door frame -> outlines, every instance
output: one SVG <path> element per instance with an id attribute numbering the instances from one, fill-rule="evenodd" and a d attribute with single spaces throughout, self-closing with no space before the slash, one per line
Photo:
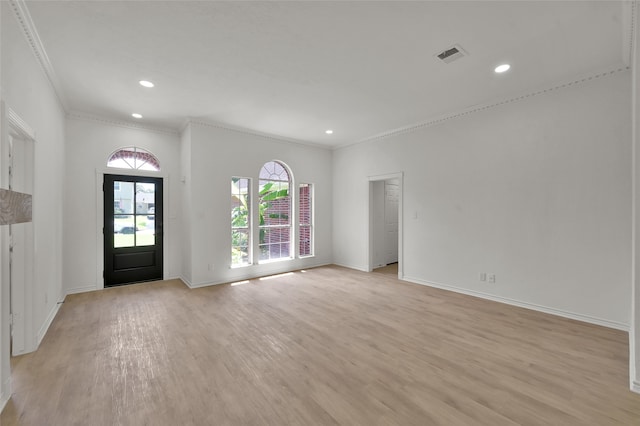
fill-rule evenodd
<path id="1" fill-rule="evenodd" d="M 105 256 L 104 283 L 105 287 L 112 287 L 143 282 L 164 280 L 163 247 L 164 243 L 162 226 L 164 221 L 163 185 L 165 180 L 160 177 L 148 177 L 114 174 L 104 175 L 105 184 L 103 188 L 104 205 L 104 225 L 103 240 Z M 132 236 L 131 245 L 116 246 L 116 230 L 115 221 L 119 214 L 115 208 L 116 194 L 115 183 L 131 184 L 130 214 L 133 220 L 134 228 L 130 228 Z M 138 219 L 144 220 L 146 228 L 150 213 L 143 207 L 139 207 L 138 196 L 139 189 L 137 185 L 142 185 L 148 188 L 151 184 L 153 192 L 154 219 L 152 223 L 154 232 L 152 244 L 139 244 L 138 238 L 144 238 L 137 233 L 138 226 Z M 119 187 L 117 192 L 121 192 L 123 188 Z M 127 268 L 123 266 L 122 262 L 127 264 Z M 127 189 L 123 195 L 129 194 Z"/>
<path id="2" fill-rule="evenodd" d="M 379 181 L 384 181 L 392 179 L 397 179 L 399 183 L 398 218 L 398 278 L 403 280 L 404 276 L 403 231 L 403 210 L 404 188 L 404 172 L 398 172 L 389 174 L 369 176 L 368 179 L 368 241 L 367 272 L 373 271 L 374 263 L 373 230 L 373 183 Z"/>
<path id="3" fill-rule="evenodd" d="M 6 118 L 7 131 L 3 134 L 1 151 L 2 155 L 1 165 L 2 169 L 2 184 L 8 188 L 8 173 L 5 169 L 8 165 L 8 157 L 10 140 L 25 144 L 29 156 L 24 159 L 29 162 L 29 178 L 31 182 L 32 209 L 31 232 L 26 232 L 22 243 L 26 244 L 25 253 L 25 278 L 22 286 L 14 286 L 11 279 L 9 266 L 10 250 L 9 225 L 3 226 L 0 232 L 2 266 L 3 298 L 6 296 L 8 300 L 6 305 L 7 313 L 3 316 L 10 321 L 8 340 L 11 357 L 35 351 L 39 342 L 34 327 L 34 312 L 33 308 L 34 296 L 35 262 L 35 230 L 34 221 L 36 204 L 34 194 L 36 137 L 35 133 L 27 123 L 14 111 L 4 104 L 4 110 Z M 17 331 L 21 332 L 19 337 L 22 346 L 10 345 L 12 332 L 15 337 Z M 12 318 L 11 313 L 20 313 Z M 14 327 L 11 322 L 19 324 Z"/>
<path id="4" fill-rule="evenodd" d="M 95 191 L 96 197 L 96 237 L 97 245 L 96 258 L 97 262 L 96 275 L 96 283 L 95 288 L 99 290 L 105 288 L 104 283 L 103 272 L 105 267 L 104 260 L 104 236 L 103 232 L 104 224 L 104 203 L 103 186 L 105 174 L 114 175 L 112 174 L 140 177 L 150 177 L 163 179 L 163 232 L 162 236 L 163 248 L 163 275 L 164 279 L 170 279 L 168 268 L 169 261 L 168 256 L 169 249 L 168 240 L 173 218 L 169 210 L 169 197 L 170 175 L 160 172 L 152 172 L 136 170 L 112 168 L 105 168 L 101 170 L 96 169 Z"/>

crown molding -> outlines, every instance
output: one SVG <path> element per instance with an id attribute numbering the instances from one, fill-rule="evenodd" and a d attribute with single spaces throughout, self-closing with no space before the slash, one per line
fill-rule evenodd
<path id="1" fill-rule="evenodd" d="M 27 5 L 25 0 L 8 0 L 28 42 L 34 55 L 38 61 L 46 76 L 63 110 L 68 112 L 68 104 L 56 74 L 42 43 L 34 23 L 28 10 Z"/>
<path id="2" fill-rule="evenodd" d="M 176 136 L 180 136 L 178 130 L 167 128 L 157 127 L 128 122 L 123 120 L 114 119 L 87 113 L 75 111 L 72 111 L 66 114 L 67 119 L 93 122 L 108 125 L 126 128 L 130 129 L 147 131 L 156 133 L 165 134 Z"/>
<path id="3" fill-rule="evenodd" d="M 331 147 L 319 143 L 315 143 L 298 139 L 291 138 L 259 131 L 247 128 L 200 119 L 188 118 L 181 131 L 184 131 L 189 124 L 194 124 L 206 127 L 209 127 L 258 137 L 282 143 L 293 144 L 316 148 L 327 150 L 331 150 Z"/>
<path id="4" fill-rule="evenodd" d="M 549 87 L 531 92 L 524 93 L 516 96 L 461 109 L 457 111 L 446 114 L 435 116 L 425 121 L 377 134 L 352 143 L 340 145 L 333 148 L 335 150 L 351 147 L 357 145 L 403 134 L 411 133 L 455 119 L 461 118 L 476 113 L 513 103 L 525 100 L 552 92 L 579 85 L 630 70 L 630 66 L 616 66 L 569 80 L 561 82 Z"/>

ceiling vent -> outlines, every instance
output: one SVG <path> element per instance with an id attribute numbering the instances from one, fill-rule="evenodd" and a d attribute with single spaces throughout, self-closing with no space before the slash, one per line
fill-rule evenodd
<path id="1" fill-rule="evenodd" d="M 438 59 L 447 64 L 459 59 L 463 57 L 468 55 L 466 51 L 459 45 L 455 45 L 435 55 Z"/>

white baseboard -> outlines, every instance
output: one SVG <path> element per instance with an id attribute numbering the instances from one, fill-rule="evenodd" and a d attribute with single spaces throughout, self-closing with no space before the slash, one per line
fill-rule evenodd
<path id="1" fill-rule="evenodd" d="M 229 281 L 203 281 L 201 282 L 193 283 L 185 282 L 186 285 L 191 289 L 195 289 L 205 287 L 229 283 Z"/>
<path id="2" fill-rule="evenodd" d="M 270 270 L 263 270 L 257 273 L 247 274 L 235 277 L 230 277 L 226 279 L 214 281 L 208 281 L 193 282 L 183 277 L 178 278 L 181 280 L 191 289 L 231 283 L 239 281 L 242 281 L 260 278 L 268 276 L 298 271 L 300 270 L 309 269 L 325 266 L 332 265 L 332 263 L 319 263 L 302 267 L 298 265 L 293 268 L 277 268 Z"/>
<path id="3" fill-rule="evenodd" d="M 298 270 L 305 270 L 315 268 L 323 267 L 332 265 L 336 265 L 335 264 L 331 262 L 332 263 L 323 263 L 315 264 L 313 265 L 300 268 L 294 270 L 294 272 Z"/>
<path id="4" fill-rule="evenodd" d="M 195 283 L 181 276 L 181 277 L 177 278 L 180 279 L 188 288 L 193 289 L 197 288 L 210 286 L 213 285 L 221 284 L 224 282 L 213 282 L 207 281 L 197 282 Z"/>
<path id="5" fill-rule="evenodd" d="M 0 390 L 0 414 L 3 411 L 11 396 L 11 379 L 10 377 L 4 382 L 6 383 L 2 383 Z"/>
<path id="6" fill-rule="evenodd" d="M 189 280 L 184 277 L 181 276 L 177 279 L 180 279 L 187 287 L 192 288 L 192 286 L 190 280 Z"/>
<path id="7" fill-rule="evenodd" d="M 4 396 L 5 395 L 0 393 L 0 414 L 4 409 L 9 400 L 9 398 Z"/>
<path id="8" fill-rule="evenodd" d="M 57 302 L 54 306 L 50 312 L 45 322 L 38 332 L 36 339 L 37 339 L 36 344 L 36 349 L 38 348 L 41 342 L 53 321 L 59 311 L 60 307 L 62 306 L 62 302 Z"/>
<path id="9" fill-rule="evenodd" d="M 364 272 L 370 272 L 368 268 L 368 266 L 356 265 L 351 265 L 334 262 L 333 264 L 339 266 L 351 269 L 358 270 Z"/>
<path id="10" fill-rule="evenodd" d="M 631 384 L 631 391 L 635 392 L 640 394 L 640 382 L 634 380 Z"/>
<path id="11" fill-rule="evenodd" d="M 404 276 L 404 280 L 414 283 L 442 289 L 507 304 L 537 311 L 567 318 L 628 332 L 629 332 L 629 325 L 623 323 L 571 312 L 558 309 L 502 297 L 445 284 L 433 282 L 411 277 Z"/>
<path id="12" fill-rule="evenodd" d="M 98 290 L 97 286 L 95 285 L 88 285 L 90 286 L 77 287 L 69 289 L 66 290 L 65 295 L 67 295 L 81 293 Z"/>

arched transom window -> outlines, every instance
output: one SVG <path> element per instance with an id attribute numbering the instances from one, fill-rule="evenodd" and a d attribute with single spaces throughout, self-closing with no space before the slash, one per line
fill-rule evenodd
<path id="1" fill-rule="evenodd" d="M 159 160 L 150 152 L 140 148 L 134 147 L 126 147 L 118 150 L 111 155 L 106 166 L 115 168 L 154 171 L 160 171 L 160 167 Z"/>

